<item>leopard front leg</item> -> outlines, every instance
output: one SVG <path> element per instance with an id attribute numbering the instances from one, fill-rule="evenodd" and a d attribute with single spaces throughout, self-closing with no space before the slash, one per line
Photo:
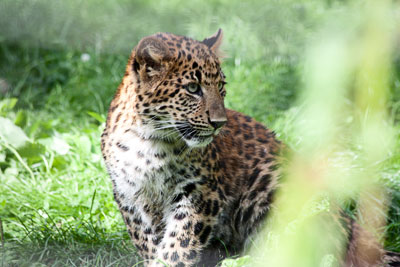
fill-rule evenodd
<path id="1" fill-rule="evenodd" d="M 165 223 L 166 225 L 164 235 L 158 248 L 157 259 L 152 262 L 151 266 L 193 266 L 199 261 L 201 253 L 209 242 L 216 222 L 216 215 L 218 207 L 212 206 L 217 204 L 211 200 L 201 201 L 201 204 L 190 202 L 186 198 L 176 204 L 167 217 Z"/>
<path id="2" fill-rule="evenodd" d="M 128 206 L 120 205 L 120 210 L 127 228 L 129 234 L 133 243 L 137 249 L 138 253 L 143 259 L 145 266 L 149 265 L 152 260 L 156 258 L 157 252 L 157 247 L 160 243 L 162 237 L 161 233 L 164 226 L 160 219 L 156 216 L 149 216 L 145 210 L 146 206 L 143 206 L 136 202 L 136 206 Z"/>

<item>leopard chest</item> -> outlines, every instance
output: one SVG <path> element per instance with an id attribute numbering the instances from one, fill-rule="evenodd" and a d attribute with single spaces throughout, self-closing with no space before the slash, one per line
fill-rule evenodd
<path id="1" fill-rule="evenodd" d="M 107 163 L 107 167 L 113 181 L 115 193 L 120 196 L 121 206 L 127 206 L 144 207 L 150 204 L 155 207 L 160 212 L 168 208 L 174 197 L 180 193 L 187 184 L 194 183 L 201 181 L 199 167 L 196 163 L 190 162 L 179 150 L 175 149 L 169 145 L 151 140 L 144 139 L 132 133 L 126 133 L 118 138 L 113 138 L 114 141 L 111 148 L 111 157 Z"/>

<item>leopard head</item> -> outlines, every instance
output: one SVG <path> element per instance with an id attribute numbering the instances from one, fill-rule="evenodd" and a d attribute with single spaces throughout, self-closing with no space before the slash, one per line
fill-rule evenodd
<path id="1" fill-rule="evenodd" d="M 127 75 L 133 77 L 135 94 L 135 110 L 140 126 L 140 133 L 147 138 L 154 138 L 170 142 L 184 142 L 190 147 L 200 147 L 208 145 L 219 132 L 227 120 L 224 104 L 225 90 L 225 77 L 220 66 L 219 49 L 222 39 L 222 31 L 218 30 L 216 34 L 200 42 L 186 37 L 165 33 L 159 33 L 142 39 L 133 51 L 127 69 Z"/>

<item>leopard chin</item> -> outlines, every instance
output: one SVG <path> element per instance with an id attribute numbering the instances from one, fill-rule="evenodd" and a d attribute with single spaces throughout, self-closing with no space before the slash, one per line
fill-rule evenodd
<path id="1" fill-rule="evenodd" d="M 193 148 L 200 148 L 205 147 L 213 141 L 213 136 L 208 136 L 206 137 L 199 137 L 188 139 L 184 138 L 184 140 L 188 147 Z"/>

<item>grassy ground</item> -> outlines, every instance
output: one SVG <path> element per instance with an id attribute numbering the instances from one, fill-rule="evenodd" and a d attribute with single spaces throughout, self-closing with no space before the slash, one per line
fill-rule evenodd
<path id="1" fill-rule="evenodd" d="M 104 1 L 104 6 L 98 7 L 95 1 L 73 2 L 66 4 L 62 1 L 36 1 L 28 2 L 7 0 L 0 3 L 0 130 L 2 137 L 0 141 L 0 216 L 3 236 L 0 251 L 0 266 L 132 266 L 138 261 L 112 197 L 111 186 L 102 162 L 99 141 L 108 105 L 121 79 L 130 50 L 142 36 L 159 31 L 166 31 L 189 35 L 201 40 L 221 26 L 226 34 L 225 49 L 229 55 L 223 66 L 228 81 L 226 106 L 250 115 L 275 130 L 283 141 L 295 149 L 300 141 L 293 131 L 293 125 L 302 105 L 294 100 L 303 86 L 302 57 L 307 41 L 313 37 L 318 25 L 341 10 L 340 1 L 271 1 L 267 4 L 263 1 L 212 1 L 206 6 L 200 1 L 189 2 L 170 1 L 159 4 L 154 1 L 118 2 Z M 380 176 L 392 198 L 386 234 L 386 248 L 400 252 L 400 103 L 400 62 L 396 56 L 391 86 L 391 96 L 388 109 L 393 120 L 397 139 L 393 153 L 380 164 Z"/>

